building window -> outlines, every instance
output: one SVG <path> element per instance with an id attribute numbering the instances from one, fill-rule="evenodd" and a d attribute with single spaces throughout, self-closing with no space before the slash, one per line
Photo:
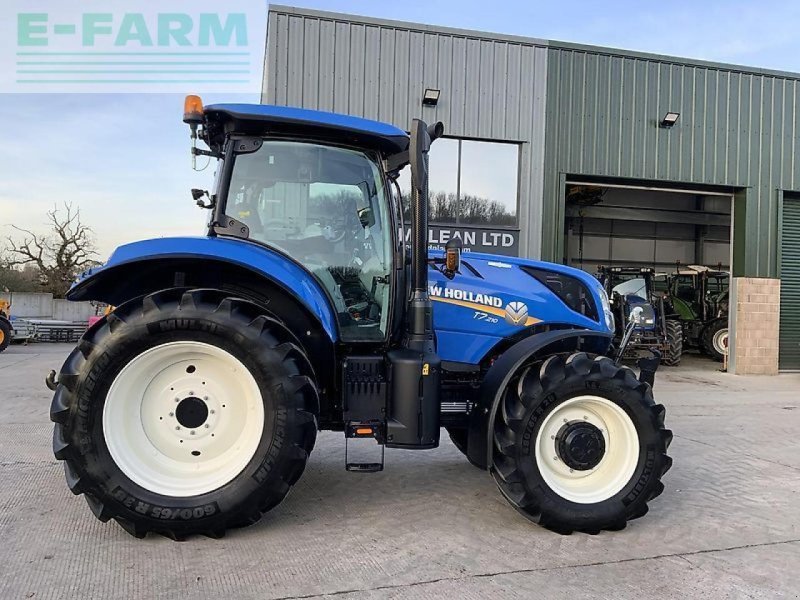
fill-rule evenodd
<path id="1" fill-rule="evenodd" d="M 459 224 L 480 227 L 513 227 L 517 225 L 517 204 L 519 144 L 443 138 L 432 144 L 429 157 L 430 168 L 429 191 L 431 224 Z M 406 222 L 410 220 L 410 170 L 406 168 L 402 171 L 399 181 L 403 199 Z"/>

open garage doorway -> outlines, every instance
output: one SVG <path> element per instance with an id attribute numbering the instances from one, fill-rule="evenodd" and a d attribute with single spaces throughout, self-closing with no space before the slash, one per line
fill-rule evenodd
<path id="1" fill-rule="evenodd" d="M 642 283 L 635 291 L 638 300 L 650 302 L 659 318 L 657 324 L 664 336 L 678 325 L 669 321 L 680 321 L 682 332 L 682 354 L 708 357 L 703 364 L 718 369 L 728 350 L 728 287 L 732 258 L 732 191 L 690 188 L 612 181 L 598 181 L 567 177 L 565 192 L 564 262 L 593 274 L 613 273 L 605 278 L 613 281 L 631 279 Z M 627 298 L 634 286 L 630 283 L 618 288 L 617 304 L 628 306 Z M 609 285 L 609 293 L 614 304 L 614 285 Z"/>

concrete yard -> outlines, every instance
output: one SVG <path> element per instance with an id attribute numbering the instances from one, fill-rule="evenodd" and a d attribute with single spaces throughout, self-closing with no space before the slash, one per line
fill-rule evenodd
<path id="1" fill-rule="evenodd" d="M 675 465 L 665 478 L 666 492 L 651 504 L 650 513 L 618 533 L 560 536 L 527 522 L 506 503 L 488 475 L 469 465 L 444 435 L 441 448 L 426 452 L 387 451 L 385 472 L 355 475 L 344 471 L 342 434 L 322 433 L 303 477 L 285 502 L 252 527 L 231 532 L 222 540 L 195 538 L 180 544 L 161 537 L 133 538 L 112 522 L 103 525 L 93 517 L 83 498 L 72 496 L 65 485 L 62 467 L 51 455 L 50 393 L 43 383 L 48 369 L 59 367 L 70 348 L 64 345 L 12 346 L 0 356 L 0 594 L 2 600 L 34 598 L 193 598 L 449 598 L 688 598 L 717 597 L 792 598 L 800 596 L 800 373 L 769 378 L 722 375 L 709 360 L 689 356 L 679 369 L 662 368 L 657 377 L 656 396 L 667 408 L 667 425 L 676 433 L 670 451 Z"/>

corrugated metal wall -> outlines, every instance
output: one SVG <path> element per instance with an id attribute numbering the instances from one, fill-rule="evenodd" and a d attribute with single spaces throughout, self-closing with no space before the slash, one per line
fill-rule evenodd
<path id="1" fill-rule="evenodd" d="M 716 185 L 742 188 L 736 199 L 734 267 L 738 275 L 777 276 L 777 217 L 778 189 L 800 190 L 800 132 L 798 128 L 798 79 L 787 76 L 742 71 L 721 66 L 680 63 L 674 60 L 631 53 L 617 54 L 565 45 L 548 50 L 548 83 L 543 228 L 543 256 L 560 261 L 563 254 L 562 173 Z M 668 110 L 682 115 L 674 129 L 660 129 L 658 123 Z"/>
<path id="2" fill-rule="evenodd" d="M 269 13 L 268 40 L 262 100 L 267 103 L 335 111 L 389 122 L 407 130 L 413 118 L 420 117 L 429 122 L 442 120 L 447 134 L 460 137 L 521 142 L 519 192 L 520 254 L 539 256 L 541 237 L 545 99 L 547 50 L 536 42 L 506 37 L 500 39 L 452 29 L 440 29 L 361 18 L 357 21 L 323 12 L 272 6 Z M 421 107 L 421 99 L 425 88 L 441 89 L 442 93 L 436 108 Z"/>

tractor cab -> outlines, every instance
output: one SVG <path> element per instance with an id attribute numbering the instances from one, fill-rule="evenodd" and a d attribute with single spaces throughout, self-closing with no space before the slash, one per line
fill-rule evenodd
<path id="1" fill-rule="evenodd" d="M 211 149 L 210 153 L 222 159 L 217 188 L 213 193 L 213 213 L 210 235 L 246 239 L 273 249 L 299 264 L 316 278 L 333 305 L 342 339 L 349 342 L 382 341 L 388 337 L 395 289 L 392 275 L 401 256 L 398 228 L 392 225 L 400 219 L 400 208 L 385 169 L 386 161 L 407 151 L 409 137 L 402 130 L 361 118 L 336 116 L 314 111 L 270 106 L 216 105 L 201 109 L 189 105 L 184 118 L 191 125 L 201 119 L 206 125 L 199 133 Z"/>

